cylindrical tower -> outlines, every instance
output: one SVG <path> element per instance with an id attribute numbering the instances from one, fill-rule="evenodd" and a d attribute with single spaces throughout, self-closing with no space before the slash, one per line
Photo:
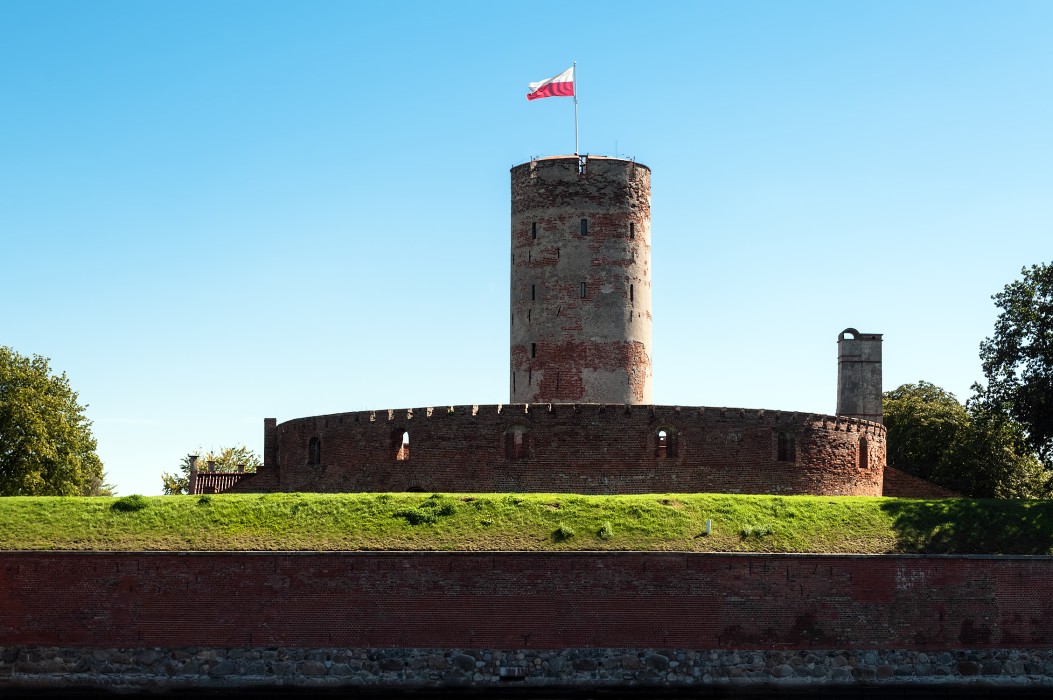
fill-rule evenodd
<path id="1" fill-rule="evenodd" d="M 512 403 L 652 403 L 650 243 L 650 169 L 634 161 L 594 156 L 555 156 L 512 167 L 511 244 L 511 311 L 510 394 Z"/>

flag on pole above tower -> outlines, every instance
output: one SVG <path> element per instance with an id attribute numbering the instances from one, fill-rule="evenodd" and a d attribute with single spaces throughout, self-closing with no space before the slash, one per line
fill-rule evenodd
<path id="1" fill-rule="evenodd" d="M 567 96 L 575 96 L 575 67 L 573 66 L 558 75 L 542 81 L 529 83 L 529 91 L 527 95 L 528 100 L 550 97 Z"/>

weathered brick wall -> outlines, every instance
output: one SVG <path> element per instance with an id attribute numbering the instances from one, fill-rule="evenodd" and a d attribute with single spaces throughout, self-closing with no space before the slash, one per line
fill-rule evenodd
<path id="1" fill-rule="evenodd" d="M 0 554 L 0 648 L 19 646 L 121 648 L 171 648 L 201 646 L 216 648 L 392 648 L 564 649 L 587 648 L 664 649 L 924 649 L 1047 648 L 1053 641 L 1053 557 L 971 557 L 752 555 L 661 553 L 92 553 L 7 552 Z"/>
<path id="2" fill-rule="evenodd" d="M 962 494 L 942 487 L 925 480 L 889 466 L 886 466 L 884 472 L 883 491 L 882 495 L 892 497 L 933 499 L 948 498 L 961 498 Z"/>
<path id="3" fill-rule="evenodd" d="M 511 169 L 511 295 L 510 394 L 512 402 L 576 402 L 648 404 L 652 399 L 650 241 L 650 169 L 631 160 L 599 157 L 558 156 L 531 161 Z"/>
<path id="4" fill-rule="evenodd" d="M 521 405 L 462 406 L 337 414 L 290 420 L 277 426 L 277 470 L 267 466 L 235 487 L 238 491 L 271 490 L 276 482 L 285 491 L 357 492 L 362 491 L 530 492 L 621 493 L 704 492 L 845 495 L 881 495 L 885 450 L 885 428 L 871 423 L 828 416 L 772 411 L 695 407 L 555 404 Z M 779 461 L 779 434 L 795 449 L 794 461 Z M 403 434 L 409 432 L 410 459 L 397 460 Z M 321 458 L 314 465 L 308 445 L 317 439 Z M 658 431 L 665 431 L 669 442 L 663 457 Z M 861 439 L 866 439 L 866 463 L 861 465 Z"/>

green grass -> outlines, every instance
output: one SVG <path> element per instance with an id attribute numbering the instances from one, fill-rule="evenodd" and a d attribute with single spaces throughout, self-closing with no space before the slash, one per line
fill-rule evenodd
<path id="1" fill-rule="evenodd" d="M 935 500 L 847 497 L 797 497 L 690 494 L 622 496 L 584 496 L 561 494 L 397 494 L 289 494 L 98 498 L 0 497 L 0 549 L 25 550 L 410 550 L 469 551 L 644 550 L 722 552 L 921 553 L 1053 553 L 1053 501 Z M 712 520 L 712 533 L 705 535 L 706 521 Z"/>

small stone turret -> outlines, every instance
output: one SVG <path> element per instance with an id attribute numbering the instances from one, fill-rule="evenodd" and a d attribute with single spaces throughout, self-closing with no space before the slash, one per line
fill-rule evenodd
<path id="1" fill-rule="evenodd" d="M 848 328 L 838 335 L 838 389 L 836 415 L 850 417 L 878 423 L 882 423 L 882 359 L 881 352 L 882 334 L 863 334 L 853 328 Z"/>

